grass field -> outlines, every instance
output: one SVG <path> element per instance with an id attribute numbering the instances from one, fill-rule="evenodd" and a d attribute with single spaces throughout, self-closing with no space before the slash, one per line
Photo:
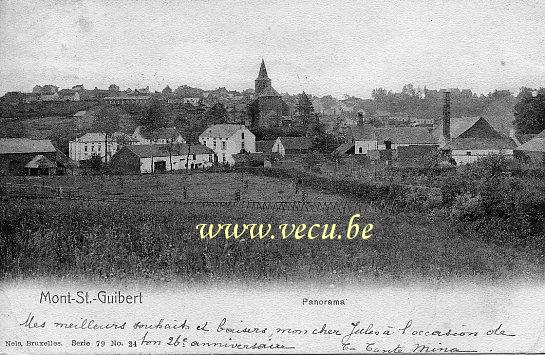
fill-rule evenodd
<path id="1" fill-rule="evenodd" d="M 539 278 L 545 272 L 541 256 L 529 251 L 525 252 L 505 246 L 500 247 L 488 244 L 477 237 L 471 238 L 457 234 L 448 219 L 442 216 L 434 217 L 425 213 L 397 213 L 375 212 L 363 213 L 361 223 L 374 223 L 375 229 L 371 239 L 340 240 L 276 239 L 227 241 L 223 238 L 203 241 L 199 238 L 195 226 L 199 223 L 269 223 L 276 225 L 283 223 L 335 223 L 345 227 L 351 215 L 359 210 L 342 212 L 328 211 L 313 212 L 194 206 L 155 202 L 133 203 L 130 198 L 162 196 L 166 199 L 180 199 L 184 186 L 188 186 L 189 200 L 232 200 L 234 188 L 243 185 L 241 175 L 234 173 L 197 173 L 189 174 L 108 177 L 92 176 L 66 176 L 46 178 L 47 185 L 77 187 L 85 196 L 127 196 L 130 200 L 122 202 L 107 202 L 48 199 L 4 199 L 0 204 L 1 270 L 5 278 L 41 276 L 129 279 L 147 279 L 160 282 L 172 280 L 198 281 L 231 280 L 258 280 L 360 282 L 368 280 L 398 280 L 470 278 L 484 279 Z M 298 199 L 294 185 L 288 180 L 244 175 L 249 187 L 242 195 L 243 199 L 262 201 Z M 308 200 L 341 201 L 346 198 L 314 190 L 308 192 Z M 40 178 L 18 178 L 17 182 L 40 183 Z"/>
<path id="2" fill-rule="evenodd" d="M 297 189 L 294 182 L 272 178 L 240 173 L 200 173 L 194 173 L 139 175 L 132 175 L 102 176 L 98 175 L 25 177 L 6 177 L 6 182 L 39 187 L 43 185 L 56 188 L 61 187 L 67 192 L 72 191 L 83 197 L 104 197 L 151 198 L 165 200 L 179 200 L 184 199 L 184 188 L 188 200 L 197 201 L 234 201 L 236 189 L 241 189 L 241 200 L 254 201 L 301 201 L 301 189 Z M 346 198 L 330 193 L 308 189 L 306 189 L 306 201 L 320 201 L 327 202 L 346 201 Z"/>

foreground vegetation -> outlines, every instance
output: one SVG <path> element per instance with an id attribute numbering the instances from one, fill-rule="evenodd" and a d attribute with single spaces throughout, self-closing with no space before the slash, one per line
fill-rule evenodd
<path id="1" fill-rule="evenodd" d="M 233 240 L 217 239 L 204 241 L 198 238 L 195 225 L 199 223 L 337 223 L 346 227 L 350 214 L 329 212 L 308 212 L 268 211 L 198 207 L 187 208 L 182 205 L 159 203 L 154 204 L 110 203 L 50 200 L 9 200 L 0 205 L 0 270 L 4 277 L 31 276 L 85 277 L 94 278 L 173 280 L 312 280 L 321 281 L 330 279 L 352 281 L 425 278 L 440 279 L 475 277 L 502 278 L 539 275 L 544 271 L 537 254 L 504 247 L 493 246 L 478 239 L 469 238 L 452 230 L 448 223 L 426 218 L 423 214 L 404 214 L 392 215 L 380 213 L 369 214 L 362 217 L 362 223 L 374 223 L 376 227 L 372 239 L 338 240 Z"/>
<path id="2" fill-rule="evenodd" d="M 101 177 L 95 176 L 50 177 L 48 185 L 80 188 L 82 194 L 91 198 L 102 196 L 126 196 L 125 202 L 45 199 L 30 200 L 4 197 L 0 204 L 0 272 L 4 277 L 51 276 L 125 279 L 130 278 L 158 280 L 317 280 L 346 280 L 356 282 L 372 279 L 442 279 L 476 277 L 488 279 L 518 277 L 541 277 L 545 268 L 545 188 L 541 175 L 520 172 L 517 163 L 500 157 L 490 157 L 476 163 L 426 176 L 433 186 L 416 186 L 389 182 L 339 180 L 315 172 L 277 168 L 247 169 L 246 173 L 224 171 L 166 175 Z M 257 210 L 232 207 L 174 204 L 168 200 L 219 201 L 234 201 L 233 191 L 241 188 L 243 201 L 302 201 L 304 189 L 306 201 L 338 202 L 353 201 L 380 206 L 363 212 L 361 224 L 373 223 L 375 228 L 372 238 L 365 240 L 293 240 L 200 240 L 194 227 L 200 223 L 254 223 L 337 224 L 345 227 L 351 215 L 360 211 L 309 211 Z M 145 202 L 145 197 L 158 198 L 164 202 Z M 407 178 L 412 172 L 403 171 Z"/>

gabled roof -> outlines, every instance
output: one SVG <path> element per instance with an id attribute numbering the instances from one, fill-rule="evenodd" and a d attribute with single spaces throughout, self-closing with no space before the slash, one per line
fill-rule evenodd
<path id="1" fill-rule="evenodd" d="M 85 134 L 78 138 L 78 142 L 82 143 L 89 142 L 103 142 L 106 140 L 105 133 L 99 132 L 90 132 Z M 109 135 L 108 140 L 113 140 L 122 139 L 128 141 L 137 141 L 133 137 L 128 134 L 121 132 L 114 132 L 113 134 Z"/>
<path id="2" fill-rule="evenodd" d="M 76 112 L 73 116 L 76 117 L 80 117 L 84 116 L 87 112 L 88 111 L 83 110 L 81 111 Z"/>
<path id="3" fill-rule="evenodd" d="M 395 144 L 432 144 L 437 143 L 437 139 L 434 138 L 425 127 L 383 127 L 377 128 L 371 125 L 366 124 L 359 126 L 352 126 L 351 129 L 353 138 L 357 141 L 362 140 L 375 140 L 379 142 L 390 141 Z"/>
<path id="4" fill-rule="evenodd" d="M 206 137 L 215 138 L 229 138 L 238 131 L 242 129 L 247 128 L 243 125 L 229 124 L 219 124 L 208 127 L 199 137 L 202 138 L 208 138 Z"/>
<path id="5" fill-rule="evenodd" d="M 281 97 L 281 95 L 271 86 L 267 86 L 261 90 L 258 94 L 257 97 Z"/>
<path id="6" fill-rule="evenodd" d="M 291 150 L 307 150 L 313 147 L 313 141 L 311 138 L 307 137 L 278 137 L 278 138 L 284 147 L 284 149 Z"/>
<path id="7" fill-rule="evenodd" d="M 545 152 L 545 130 L 544 130 L 533 138 L 520 146 L 515 149 L 517 150 L 526 151 L 541 152 Z"/>
<path id="8" fill-rule="evenodd" d="M 354 149 L 355 145 L 353 142 L 346 142 L 342 144 L 337 148 L 333 151 L 333 154 L 339 155 L 346 154 L 352 149 Z"/>
<path id="9" fill-rule="evenodd" d="M 264 59 L 262 59 L 262 60 L 259 73 L 258 78 L 268 78 L 268 77 L 264 61 Z"/>
<path id="10" fill-rule="evenodd" d="M 447 150 L 451 149 L 460 150 L 486 150 L 509 149 L 514 149 L 517 147 L 515 142 L 509 138 L 492 139 L 472 138 L 458 138 L 454 139 L 444 147 L 441 149 Z"/>
<path id="11" fill-rule="evenodd" d="M 25 165 L 25 168 L 54 168 L 58 166 L 56 164 L 52 162 L 44 156 L 40 154 L 41 155 L 36 155 L 30 162 Z"/>
<path id="12" fill-rule="evenodd" d="M 168 144 L 148 145 L 129 145 L 124 147 L 123 149 L 126 149 L 132 152 L 140 158 L 157 157 L 182 156 L 189 154 L 214 154 L 213 150 L 201 144 L 188 146 L 189 144 L 179 143 L 177 144 L 173 144 L 172 146 Z"/>
<path id="13" fill-rule="evenodd" d="M 450 131 L 451 139 L 457 138 L 465 132 L 474 126 L 479 120 L 483 120 L 490 125 L 486 119 L 480 116 L 476 116 L 474 117 L 452 117 L 450 123 Z M 437 127 L 433 130 L 433 135 L 438 138 L 442 135 L 443 125 L 442 121 L 440 121 Z M 494 130 L 492 126 L 489 127 Z"/>
<path id="14" fill-rule="evenodd" d="M 373 126 L 369 124 L 366 124 L 362 125 L 350 126 L 351 134 L 353 139 L 356 140 L 373 140 L 374 138 L 374 132 L 376 128 Z"/>
<path id="15" fill-rule="evenodd" d="M 272 152 L 272 148 L 276 140 L 265 140 L 263 141 L 256 141 L 256 151 L 259 152 L 266 153 L 270 153 Z"/>
<path id="16" fill-rule="evenodd" d="M 43 153 L 56 152 L 57 150 L 53 145 L 50 140 L 36 140 L 25 138 L 0 138 L 0 154 L 32 153 Z"/>

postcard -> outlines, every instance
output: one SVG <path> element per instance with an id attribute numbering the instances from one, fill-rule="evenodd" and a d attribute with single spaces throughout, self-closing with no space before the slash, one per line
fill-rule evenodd
<path id="1" fill-rule="evenodd" d="M 367 353 L 380 354 L 545 353 L 545 55 L 544 4 L 534 1 L 338 1 L 76 0 L 43 0 L 31 2 L 0 0 L 0 354 L 224 354 Z"/>

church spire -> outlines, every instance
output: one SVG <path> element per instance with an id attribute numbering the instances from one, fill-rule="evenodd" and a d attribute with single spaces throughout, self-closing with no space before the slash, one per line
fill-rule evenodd
<path id="1" fill-rule="evenodd" d="M 268 78 L 268 77 L 264 61 L 264 59 L 262 59 L 262 60 L 259 73 L 258 78 Z"/>

